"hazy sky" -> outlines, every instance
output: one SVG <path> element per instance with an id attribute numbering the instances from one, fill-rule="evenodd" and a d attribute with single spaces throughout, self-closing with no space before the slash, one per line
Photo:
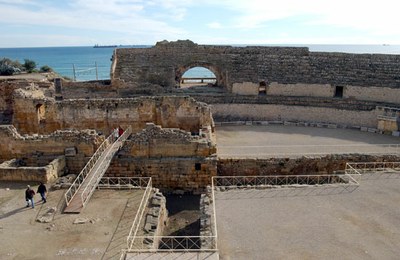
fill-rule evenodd
<path id="1" fill-rule="evenodd" d="M 111 44 L 154 44 L 158 41 L 165 40 L 190 39 L 196 43 L 207 44 L 358 44 L 400 44 L 400 27 L 399 2 L 394 0 L 368 0 L 364 1 L 352 0 L 263 0 L 110 0 L 0 0 L 0 47 L 72 46 L 93 45 L 97 43 L 102 45 Z"/>

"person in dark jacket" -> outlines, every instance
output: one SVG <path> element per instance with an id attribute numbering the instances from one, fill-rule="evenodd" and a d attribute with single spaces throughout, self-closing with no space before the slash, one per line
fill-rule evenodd
<path id="1" fill-rule="evenodd" d="M 46 197 L 47 189 L 45 185 L 41 182 L 40 183 L 39 187 L 38 185 L 37 194 L 38 192 L 41 196 L 43 203 L 46 203 L 47 202 Z"/>
<path id="2" fill-rule="evenodd" d="M 25 192 L 25 198 L 27 202 L 27 206 L 25 207 L 29 207 L 31 203 L 32 208 L 34 208 L 34 197 L 35 193 L 34 190 L 31 189 L 30 185 L 27 185 L 27 188 Z"/>

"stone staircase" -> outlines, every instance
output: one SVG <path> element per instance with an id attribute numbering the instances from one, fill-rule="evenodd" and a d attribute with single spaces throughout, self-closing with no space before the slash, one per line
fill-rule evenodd
<path id="1" fill-rule="evenodd" d="M 64 209 L 64 213 L 78 214 L 81 212 L 88 202 L 101 179 L 108 168 L 113 157 L 123 145 L 126 140 L 131 134 L 131 126 L 117 139 L 114 136 L 114 132 L 103 142 L 77 177 L 74 182 L 65 194 L 66 208 Z"/>

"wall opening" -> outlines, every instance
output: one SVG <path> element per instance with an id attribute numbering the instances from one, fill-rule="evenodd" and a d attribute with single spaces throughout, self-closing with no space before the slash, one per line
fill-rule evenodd
<path id="1" fill-rule="evenodd" d="M 180 88 L 185 88 L 201 86 L 206 86 L 211 87 L 216 85 L 217 83 L 217 78 L 215 74 L 210 70 L 204 67 L 200 67 L 198 66 L 189 69 L 183 73 L 179 83 Z"/>
<path id="2" fill-rule="evenodd" d="M 195 170 L 197 171 L 201 170 L 201 163 L 195 163 Z"/>
<path id="3" fill-rule="evenodd" d="M 266 95 L 266 93 L 267 85 L 265 81 L 261 81 L 259 84 L 259 89 L 258 94 L 261 95 Z"/>
<path id="4" fill-rule="evenodd" d="M 334 97 L 338 98 L 342 98 L 343 97 L 344 87 L 342 86 L 336 86 L 335 88 L 335 92 Z"/>
<path id="5" fill-rule="evenodd" d="M 36 111 L 38 122 L 39 124 L 44 122 L 45 120 L 45 106 L 42 104 L 37 104 L 36 107 Z"/>

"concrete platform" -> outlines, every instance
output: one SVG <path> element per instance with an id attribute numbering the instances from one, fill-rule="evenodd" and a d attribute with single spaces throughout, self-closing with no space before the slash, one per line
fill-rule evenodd
<path id="1" fill-rule="evenodd" d="M 350 259 L 397 259 L 400 254 L 400 209 L 399 205 L 400 197 L 400 173 L 374 174 L 363 175 L 359 188 L 347 191 L 320 193 L 305 193 L 294 195 L 289 193 L 273 194 L 278 191 L 258 190 L 233 190 L 216 193 L 216 210 L 219 252 L 222 259 Z"/>
<path id="2" fill-rule="evenodd" d="M 400 138 L 392 136 L 368 132 L 352 129 L 336 129 L 282 125 L 264 125 L 256 126 L 239 125 L 237 126 L 217 126 L 216 129 L 218 158 L 259 158 L 282 157 L 300 157 L 306 155 L 342 154 L 347 153 L 379 154 L 400 153 L 399 145 L 400 143 Z M 397 146 L 388 147 L 390 143 Z"/>
<path id="3" fill-rule="evenodd" d="M 159 252 L 155 253 L 128 253 L 125 259 L 128 260 L 160 260 L 158 259 L 167 260 L 218 260 L 219 256 L 217 252 L 208 252 L 198 253 L 192 252 L 194 253 L 174 252 Z"/>

